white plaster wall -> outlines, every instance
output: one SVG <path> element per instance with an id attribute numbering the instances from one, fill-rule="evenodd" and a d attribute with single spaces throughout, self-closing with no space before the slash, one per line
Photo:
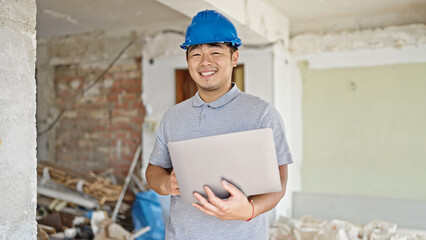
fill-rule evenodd
<path id="1" fill-rule="evenodd" d="M 142 79 L 143 89 L 143 100 L 146 110 L 146 114 L 143 128 L 143 132 L 142 171 L 141 176 L 145 176 L 145 172 L 148 161 L 155 142 L 155 134 L 157 126 L 166 111 L 175 104 L 175 69 L 186 68 L 185 54 L 181 56 L 177 56 L 160 59 L 150 59 L 144 56 L 142 59 L 142 64 L 143 74 Z"/>
<path id="2" fill-rule="evenodd" d="M 350 37 L 345 34 L 336 36 L 335 34 L 321 36 L 305 35 L 298 39 L 292 39 L 292 43 L 293 49 L 297 49 L 290 58 L 290 68 L 289 72 L 292 86 L 288 88 L 300 93 L 300 97 L 292 97 L 293 100 L 299 99 L 300 103 L 291 106 L 301 106 L 302 89 L 302 78 L 298 64 L 300 61 L 307 61 L 309 68 L 316 69 L 352 68 L 357 67 L 375 66 L 395 64 L 417 63 L 426 62 L 426 46 L 424 43 L 425 36 L 424 31 L 417 31 L 403 35 L 400 33 L 412 28 L 424 29 L 424 25 L 416 26 L 388 27 L 395 33 L 386 33 L 386 37 L 382 37 L 379 41 L 376 33 L 382 30 L 370 30 L 357 33 L 352 33 Z M 299 138 L 295 140 L 291 139 L 290 144 L 296 142 L 301 144 L 292 147 L 293 154 L 299 154 L 300 161 L 295 162 L 291 167 L 297 167 L 299 174 L 302 162 L 302 146 L 301 142 L 303 134 L 302 126 L 300 129 L 300 133 L 295 135 L 291 133 L 295 128 L 290 128 L 289 138 L 295 136 Z M 298 121 L 300 126 L 302 123 L 301 108 L 298 110 L 292 110 L 293 113 L 300 112 L 300 119 L 289 118 Z M 303 47 L 303 43 L 308 43 L 299 41 L 304 38 L 313 40 Z M 411 41 L 402 41 L 402 35 L 404 39 L 408 39 Z M 403 43 L 403 45 L 398 45 L 394 42 Z M 286 126 L 294 126 L 292 122 Z M 292 171 L 290 171 L 290 179 Z M 329 40 L 334 38 L 334 41 Z M 373 41 L 372 38 L 377 39 Z M 370 43 L 375 42 L 375 44 Z"/>
<path id="3" fill-rule="evenodd" d="M 1 185 L 0 204 L 0 239 L 16 240 L 29 239 L 36 239 L 36 223 L 35 219 L 36 199 L 36 121 L 35 117 L 36 109 L 36 84 L 35 80 L 36 36 L 35 27 L 36 5 L 35 0 L 23 1 L 6 0 L 1 2 L 0 14 L 2 20 L 0 24 L 0 47 L 1 51 L 0 58 L 0 181 Z"/>
<path id="4" fill-rule="evenodd" d="M 245 92 L 259 97 L 267 102 L 274 103 L 273 94 L 273 89 L 274 85 L 273 80 L 273 55 L 271 49 L 259 50 L 248 50 L 240 49 L 240 59 L 239 63 L 244 65 L 244 70 Z"/>

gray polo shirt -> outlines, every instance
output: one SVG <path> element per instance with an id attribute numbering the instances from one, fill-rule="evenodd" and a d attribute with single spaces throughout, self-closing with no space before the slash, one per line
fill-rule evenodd
<path id="1" fill-rule="evenodd" d="M 215 135 L 249 130 L 263 128 L 272 128 L 277 152 L 278 165 L 293 163 L 285 135 L 283 122 L 277 110 L 270 104 L 254 96 L 241 92 L 235 85 L 227 93 L 212 103 L 205 103 L 200 97 L 198 93 L 191 98 L 173 107 L 166 112 L 157 130 L 156 142 L 150 157 L 150 163 L 165 168 L 173 168 L 166 143 L 170 142 Z M 179 196 L 171 196 L 170 215 L 166 228 L 166 239 L 199 239 L 203 240 L 214 239 L 269 239 L 269 219 L 267 214 L 260 215 L 249 222 L 241 221 L 223 221 L 215 217 L 208 216 L 189 204 L 185 204 Z"/>

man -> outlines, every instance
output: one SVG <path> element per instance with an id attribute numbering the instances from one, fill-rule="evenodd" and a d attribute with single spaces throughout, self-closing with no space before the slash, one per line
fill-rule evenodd
<path id="1" fill-rule="evenodd" d="M 242 45 L 234 26 L 228 19 L 218 12 L 206 10 L 197 14 L 193 19 L 186 32 L 185 43 L 180 46 L 186 50 L 186 57 L 189 71 L 198 88 L 196 95 L 189 99 L 173 107 L 164 115 L 157 132 L 156 141 L 146 173 L 147 182 L 153 190 L 162 195 L 171 195 L 170 217 L 166 227 L 166 239 L 268 239 L 269 229 L 268 215 L 264 213 L 272 209 L 284 195 L 287 181 L 287 164 L 292 163 L 292 159 L 285 136 L 283 123 L 277 111 L 273 106 L 258 98 L 240 91 L 231 81 L 233 68 L 237 65 L 239 58 L 238 46 Z M 167 148 L 168 142 L 269 127 L 273 130 L 277 154 L 279 172 L 283 191 L 247 197 L 233 185 L 225 181 L 222 182 L 223 186 L 231 195 L 227 200 L 218 199 L 206 185 L 204 189 L 208 197 L 206 198 L 196 192 L 194 196 L 200 203 L 191 205 L 184 203 L 180 197 L 179 188 Z"/>

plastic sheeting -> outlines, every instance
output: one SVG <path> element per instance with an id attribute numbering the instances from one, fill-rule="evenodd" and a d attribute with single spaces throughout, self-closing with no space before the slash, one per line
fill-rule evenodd
<path id="1" fill-rule="evenodd" d="M 163 220 L 162 211 L 159 198 L 157 193 L 150 189 L 149 191 L 137 193 L 135 200 L 132 207 L 132 215 L 133 225 L 136 231 L 147 226 L 151 227 L 150 231 L 135 239 L 138 240 L 163 240 L 165 237 L 165 225 Z"/>

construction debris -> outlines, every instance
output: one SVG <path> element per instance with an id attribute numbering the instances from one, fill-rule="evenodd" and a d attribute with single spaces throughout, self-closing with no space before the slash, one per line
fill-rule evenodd
<path id="1" fill-rule="evenodd" d="M 38 233 L 37 240 L 49 240 L 49 234 L 53 234 L 56 233 L 56 230 L 52 227 L 47 226 L 39 224 L 38 227 Z"/>
<path id="2" fill-rule="evenodd" d="M 280 217 L 273 225 L 270 240 L 426 240 L 426 235 L 418 233 L 405 233 L 397 231 L 397 224 L 388 222 L 375 220 L 365 225 L 360 225 L 336 219 L 329 222 L 325 220 L 316 219 L 307 216 L 298 220 L 284 217 Z"/>
<path id="3" fill-rule="evenodd" d="M 98 200 L 84 193 L 78 192 L 78 191 L 64 186 L 58 183 L 51 180 L 45 179 L 39 179 L 37 183 L 37 190 L 38 194 L 55 199 L 57 201 L 49 202 L 48 206 L 52 209 L 53 208 L 58 211 L 63 207 L 63 203 L 72 203 L 84 207 L 88 209 L 97 209 L 100 205 Z M 60 202 L 62 205 L 56 205 Z"/>
<path id="4" fill-rule="evenodd" d="M 141 229 L 135 233 L 131 233 L 134 229 L 132 221 L 131 209 L 135 196 L 133 195 L 145 187 L 141 184 L 140 177 L 133 173 L 137 159 L 140 155 L 140 148 L 132 164 L 132 168 L 127 177 L 124 186 L 118 185 L 111 169 L 98 174 L 91 172 L 87 174 L 64 168 L 49 162 L 42 162 L 37 165 L 38 175 L 38 193 L 37 206 L 38 240 L 75 239 L 100 239 L 104 240 L 109 239 L 134 239 L 139 236 L 150 230 L 149 226 Z M 115 222 L 113 223 L 110 217 L 114 208 Z M 129 187 L 129 191 L 125 190 Z"/>
<path id="5" fill-rule="evenodd" d="M 39 163 L 37 167 L 38 175 L 46 179 L 51 180 L 69 188 L 85 193 L 97 199 L 98 199 L 100 206 L 104 205 L 107 201 L 116 202 L 119 198 L 122 187 L 123 186 L 112 184 L 110 179 L 105 178 L 92 172 L 90 172 L 88 176 L 84 174 L 68 169 L 59 166 L 48 162 Z"/>
<path id="6" fill-rule="evenodd" d="M 94 240 L 133 240 L 150 230 L 149 226 L 141 229 L 137 231 L 134 233 L 132 233 L 128 231 L 121 226 L 115 223 L 105 214 L 104 215 L 104 219 L 99 223 L 99 222 L 95 223 L 98 225 L 95 229 L 99 229 Z"/>
<path id="7" fill-rule="evenodd" d="M 111 218 L 114 223 L 116 220 L 117 215 L 122 203 L 126 191 L 129 184 L 138 160 L 141 153 L 141 146 L 139 145 L 137 149 L 131 164 L 130 167 L 129 171 L 125 180 L 123 187 L 119 196 Z"/>

